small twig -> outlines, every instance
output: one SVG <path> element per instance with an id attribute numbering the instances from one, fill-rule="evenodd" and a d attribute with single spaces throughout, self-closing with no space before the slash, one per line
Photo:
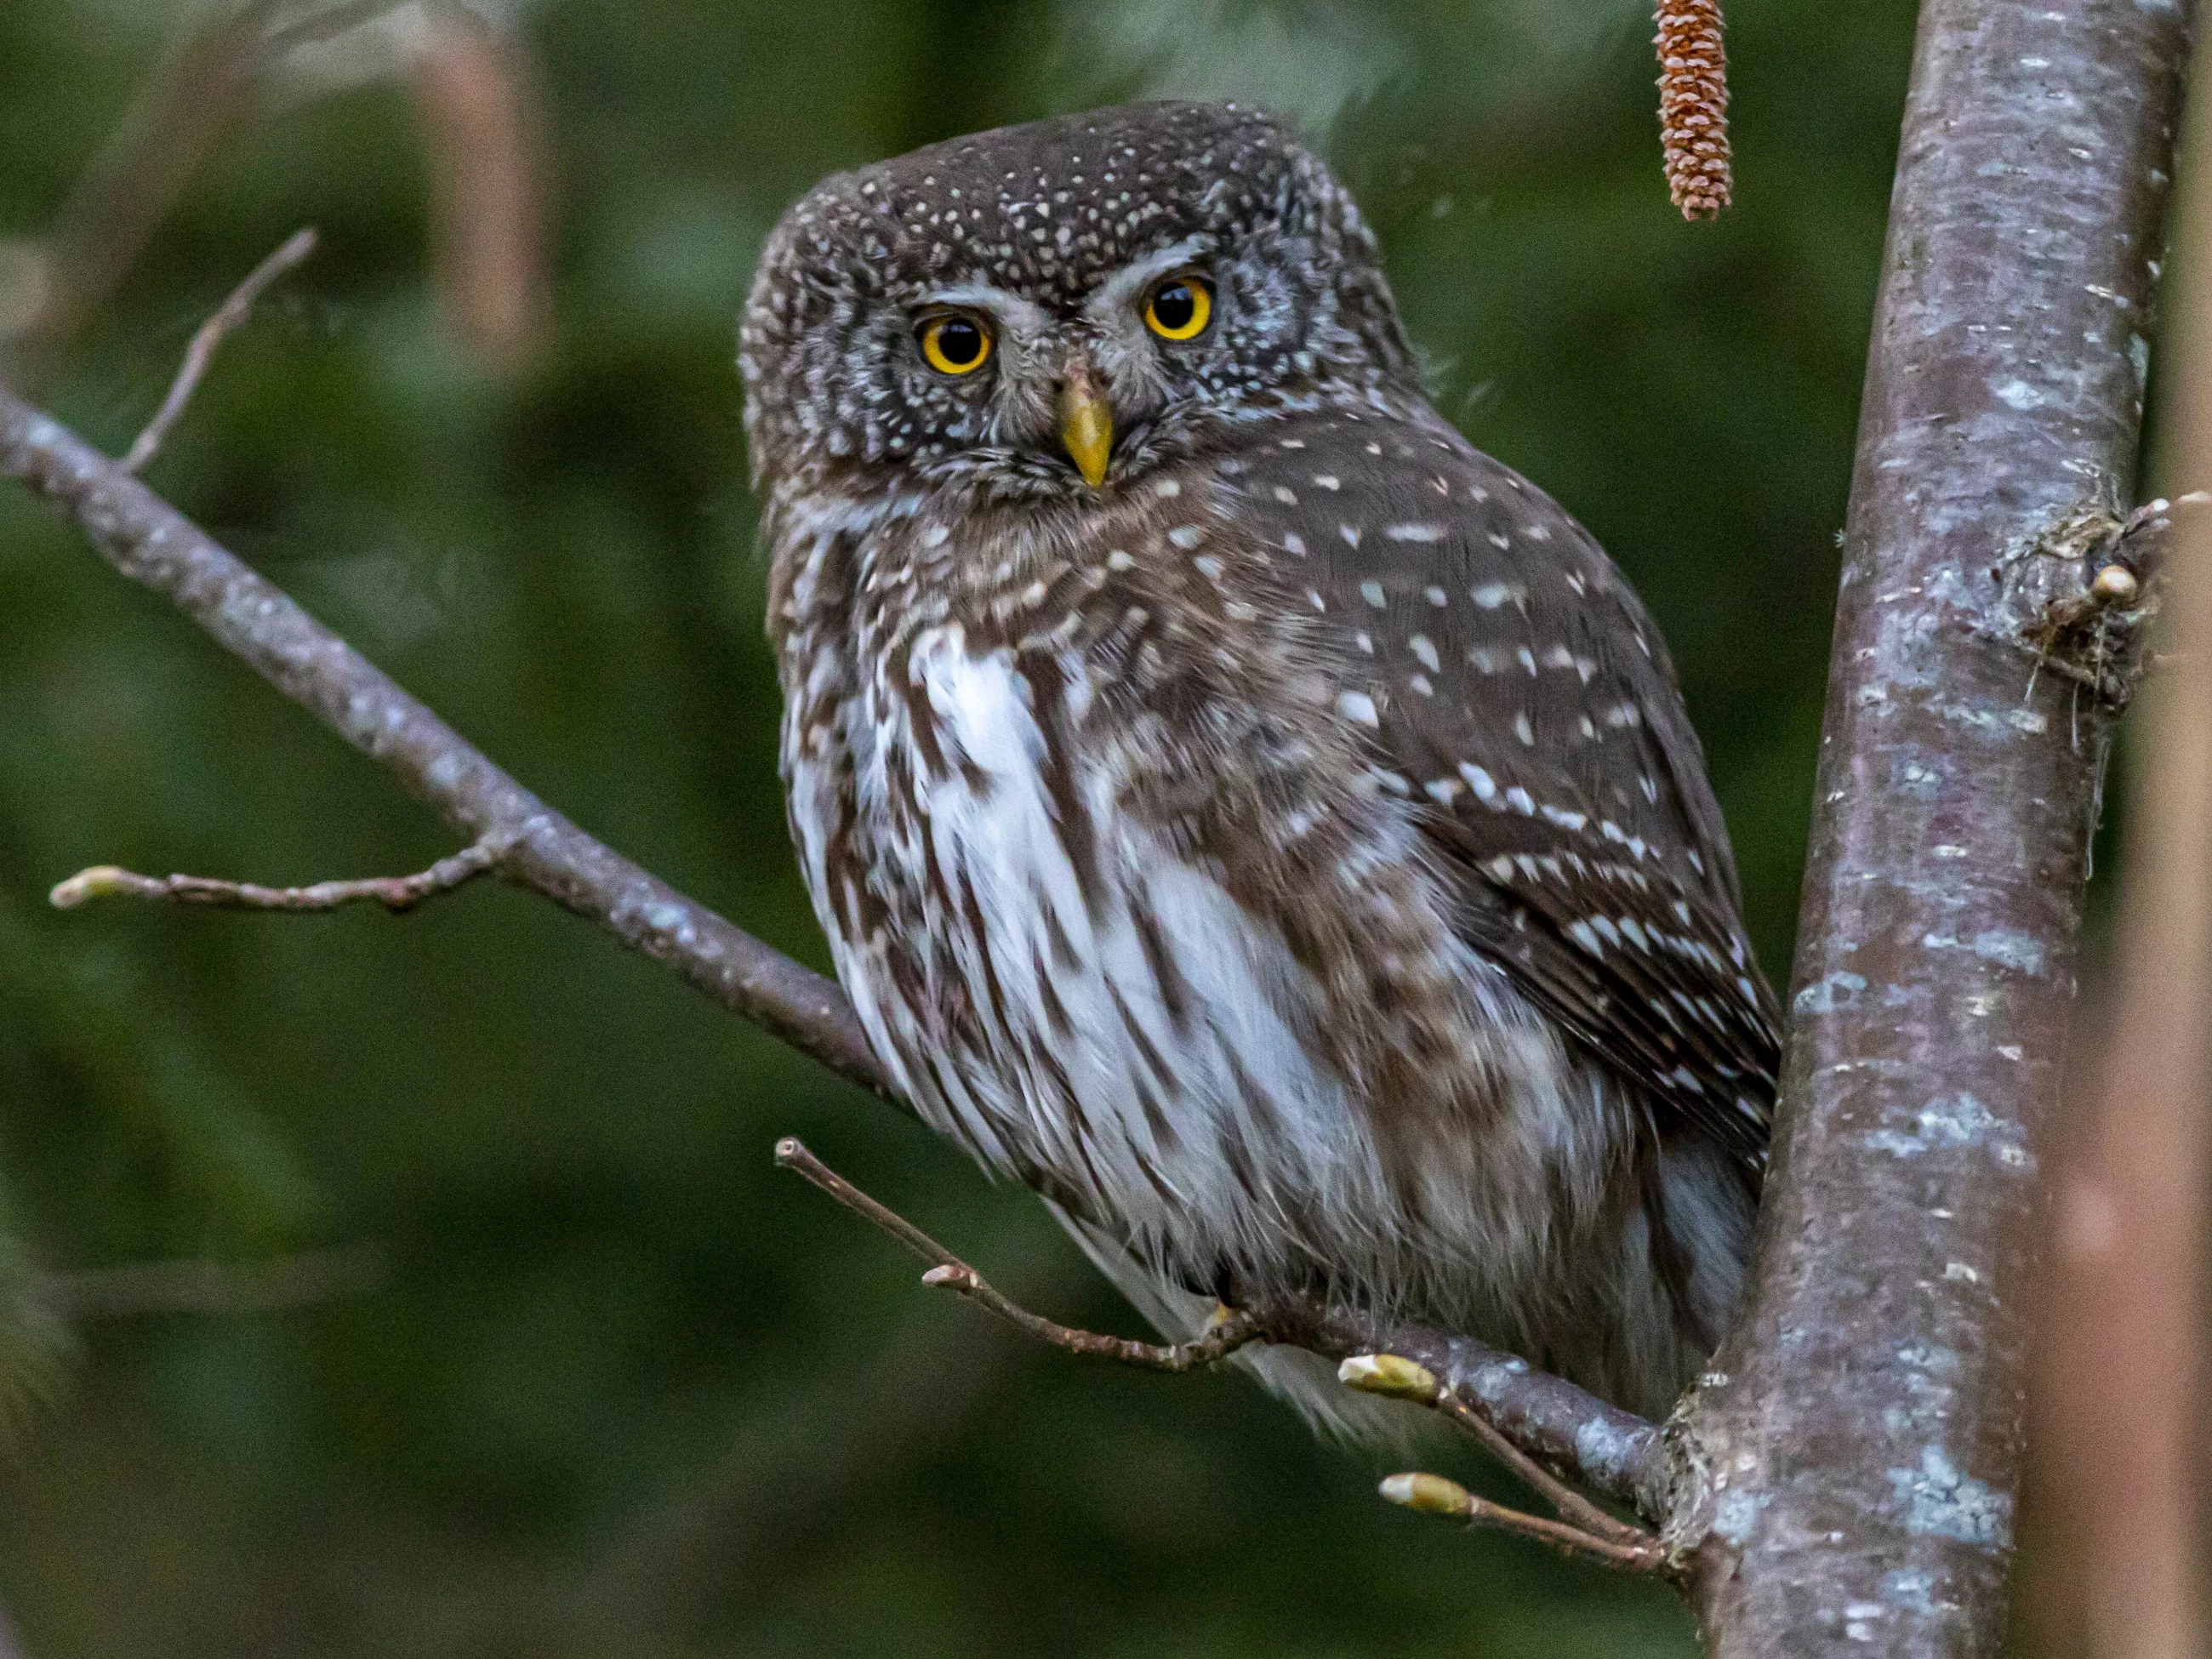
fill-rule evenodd
<path id="1" fill-rule="evenodd" d="M 1686 219 L 1709 219 L 1729 204 L 1733 186 L 1726 114 L 1728 98 L 1722 17 L 1717 0 L 1658 0 L 1656 10 L 1660 76 L 1662 136 L 1671 198 Z"/>
<path id="2" fill-rule="evenodd" d="M 200 327 L 160 409 L 138 435 L 120 465 L 132 473 L 141 470 L 155 455 L 191 398 L 225 335 L 242 324 L 262 294 L 276 281 L 310 257 L 317 245 L 317 233 L 307 228 L 295 234 L 241 281 L 220 307 Z"/>
<path id="3" fill-rule="evenodd" d="M 1491 1527 L 1532 1538 L 1571 1554 L 1585 1556 L 1611 1566 L 1634 1571 L 1668 1575 L 1675 1571 L 1664 1548 L 1656 1541 L 1642 1545 L 1615 1542 L 1574 1526 L 1510 1509 L 1474 1495 L 1456 1482 L 1431 1474 L 1410 1473 L 1390 1475 L 1380 1484 L 1380 1493 L 1389 1501 L 1417 1510 L 1462 1518 L 1474 1525 Z"/>
<path id="4" fill-rule="evenodd" d="M 1348 1388 L 1405 1401 L 1434 1410 L 1462 1429 L 1550 1504 L 1565 1522 L 1626 1548 L 1659 1547 L 1656 1537 L 1644 1529 L 1618 1519 L 1567 1486 L 1510 1440 L 1425 1366 L 1394 1354 L 1369 1354 L 1347 1358 L 1340 1366 L 1339 1377 Z"/>
<path id="5" fill-rule="evenodd" d="M 283 1310 L 375 1288 L 384 1276 L 381 1251 L 373 1244 L 345 1249 L 305 1252 L 264 1261 L 237 1263 L 208 1260 L 159 1261 L 42 1275 L 38 1288 L 41 1298 L 65 1317 L 80 1320 L 166 1314 L 236 1314 Z"/>
<path id="6" fill-rule="evenodd" d="M 2021 629 L 2019 638 L 2036 658 L 2027 690 L 2032 696 L 2037 678 L 2045 668 L 2111 702 L 2115 708 L 2125 708 L 2140 672 L 2152 665 L 2140 647 L 2139 626 L 2156 611 L 2164 586 L 2164 570 L 2177 520 L 2212 505 L 2212 493 L 2196 491 L 2145 502 L 2121 519 L 2102 510 L 2071 514 L 2028 550 L 2036 561 L 2052 562 L 2067 573 L 2058 595 L 2043 599 Z M 2111 648 L 2117 636 L 2124 648 L 2116 653 Z"/>
<path id="7" fill-rule="evenodd" d="M 326 881 L 301 887 L 278 888 L 181 874 L 152 878 L 109 865 L 90 867 L 54 886 L 49 899 L 55 908 L 71 909 L 94 898 L 118 896 L 235 908 L 295 912 L 325 911 L 356 902 L 375 902 L 393 913 L 405 912 L 431 896 L 456 889 L 495 869 L 522 836 L 504 834 L 487 837 L 416 873 L 398 877 Z"/>
<path id="8" fill-rule="evenodd" d="M 923 1284 L 946 1290 L 980 1304 L 1036 1340 L 1076 1354 L 1171 1372 L 1186 1371 L 1215 1363 L 1261 1335 L 1249 1316 L 1231 1311 L 1202 1337 L 1182 1345 L 1158 1345 L 1065 1327 L 1020 1308 L 988 1284 L 977 1271 L 910 1223 L 830 1170 L 794 1137 L 778 1141 L 774 1155 L 779 1165 L 793 1170 L 840 1204 L 856 1212 L 933 1266 L 923 1276 Z"/>

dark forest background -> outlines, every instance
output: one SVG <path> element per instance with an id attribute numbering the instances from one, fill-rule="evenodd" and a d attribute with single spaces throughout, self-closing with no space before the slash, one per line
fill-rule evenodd
<path id="1" fill-rule="evenodd" d="M 46 889 L 96 861 L 284 882 L 413 870 L 453 848 L 434 819 L 16 490 L 0 495 L 0 1598 L 37 1659 L 132 1655 L 1679 1655 L 1693 1643 L 1668 1594 L 1384 1506 L 1374 1458 L 1327 1448 L 1239 1377 L 1130 1375 L 1024 1346 L 916 1280 L 912 1262 L 769 1161 L 792 1132 L 1028 1302 L 1078 1323 L 1139 1328 L 1033 1202 L 544 902 L 483 884 L 398 919 L 372 910 L 301 920 L 107 905 L 56 915 Z M 585 827 L 780 946 L 826 967 L 785 841 L 732 326 L 762 239 L 787 204 L 823 173 L 965 131 L 1162 93 L 1255 98 L 1297 118 L 1363 199 L 1447 416 L 1566 502 L 1626 568 L 1671 641 L 1735 837 L 1768 972 L 1786 978 L 1856 415 L 1915 7 L 1729 0 L 1739 204 L 1714 225 L 1685 225 L 1660 178 L 1648 9 L 1636 0 L 1383 0 L 1367 4 L 547 0 L 506 11 L 540 115 L 551 304 L 534 345 L 487 356 L 440 304 L 439 158 L 426 149 L 419 89 L 356 39 L 289 62 L 196 175 L 120 289 L 28 388 L 117 452 L 153 410 L 192 330 L 248 268 L 306 223 L 325 243 L 233 342 L 149 479 Z M 0 0 L 0 312 L 78 179 L 193 14 L 149 0 Z M 85 1270 L 167 1260 L 256 1261 L 339 1251 L 326 1292 L 298 1307 L 64 1317 Z"/>

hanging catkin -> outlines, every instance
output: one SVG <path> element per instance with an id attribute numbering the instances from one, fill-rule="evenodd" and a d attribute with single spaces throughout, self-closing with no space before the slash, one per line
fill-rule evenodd
<path id="1" fill-rule="evenodd" d="M 1656 9 L 1662 144 L 1672 200 L 1688 219 L 1711 218 L 1730 202 L 1731 178 L 1726 117 L 1728 97 L 1722 18 L 1717 0 L 1659 0 Z"/>

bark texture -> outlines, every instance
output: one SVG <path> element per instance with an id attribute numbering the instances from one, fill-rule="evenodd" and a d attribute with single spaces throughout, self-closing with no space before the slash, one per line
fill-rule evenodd
<path id="1" fill-rule="evenodd" d="M 1680 1500 L 1673 1535 L 1695 1548 L 1698 1608 L 1716 1656 L 1994 1654 L 2003 1626 L 2039 1217 L 2037 1164 L 2058 1093 L 2087 857 L 2116 691 L 2125 687 L 2124 627 L 2056 628 L 2080 611 L 2095 530 L 2129 497 L 2138 441 L 2156 264 L 2189 14 L 2184 0 L 2094 0 L 2067 9 L 1995 0 L 1926 0 L 1922 14 L 1862 416 L 1783 1084 L 1784 1107 L 1749 1305 L 1675 1434 Z"/>

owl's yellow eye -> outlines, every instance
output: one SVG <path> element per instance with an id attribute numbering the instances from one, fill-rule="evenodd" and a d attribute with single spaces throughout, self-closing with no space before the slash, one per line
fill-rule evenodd
<path id="1" fill-rule="evenodd" d="M 939 373 L 957 376 L 968 374 L 981 368 L 990 356 L 994 342 L 988 325 L 976 317 L 954 313 L 925 321 L 920 331 L 920 343 L 926 362 Z"/>
<path id="2" fill-rule="evenodd" d="M 1159 337 L 1174 341 L 1189 340 L 1203 331 L 1210 320 L 1212 301 L 1210 289 L 1204 280 L 1188 274 L 1169 278 L 1156 287 L 1148 297 L 1144 315 L 1147 325 Z"/>

